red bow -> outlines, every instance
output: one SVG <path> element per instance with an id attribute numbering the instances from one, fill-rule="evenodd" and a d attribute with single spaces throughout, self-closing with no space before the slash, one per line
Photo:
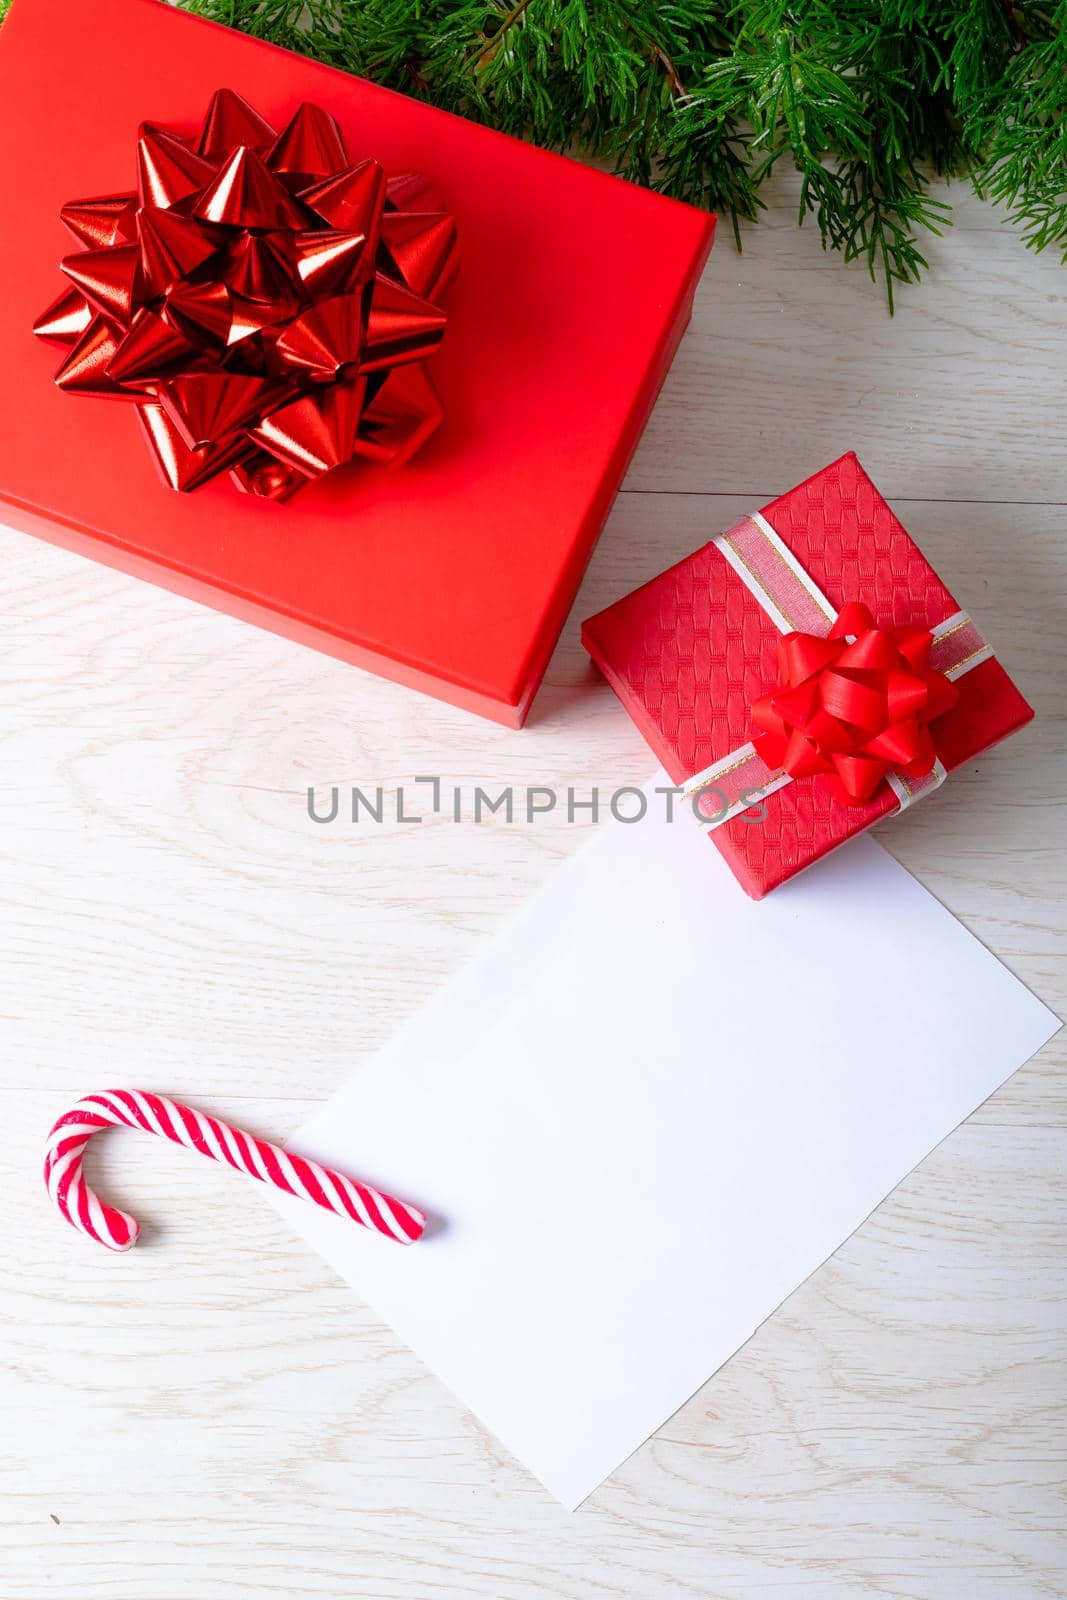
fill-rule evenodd
<path id="1" fill-rule="evenodd" d="M 61 262 L 71 287 L 36 320 L 35 333 L 69 348 L 54 381 L 64 392 L 133 401 L 164 479 L 175 490 L 191 491 L 227 470 L 241 490 L 275 500 L 286 500 L 309 481 L 359 458 L 375 462 L 405 462 L 441 421 L 441 409 L 422 364 L 440 343 L 447 318 L 437 301 L 455 265 L 456 228 L 426 180 L 413 174 L 391 178 L 371 159 L 351 164 L 334 117 L 312 104 L 302 105 L 279 135 L 234 91 L 218 90 L 196 140 L 155 124 L 143 124 L 138 141 L 139 191 L 69 202 L 60 215 L 83 249 Z"/>
<path id="2" fill-rule="evenodd" d="M 866 604 L 851 602 L 843 608 L 827 637 L 793 631 L 778 640 L 779 689 L 753 703 L 753 745 L 768 767 L 797 777 L 836 772 L 848 804 L 866 804 L 889 771 L 905 777 L 923 777 L 932 771 L 937 753 L 928 725 L 955 705 L 959 693 L 948 678 L 927 666 L 934 637 L 926 627 L 879 628 Z"/>

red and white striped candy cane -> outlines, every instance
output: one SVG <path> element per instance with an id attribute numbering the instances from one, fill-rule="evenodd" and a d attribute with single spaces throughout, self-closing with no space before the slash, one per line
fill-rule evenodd
<path id="1" fill-rule="evenodd" d="M 424 1230 L 426 1219 L 421 1211 L 378 1190 L 160 1095 L 137 1090 L 111 1090 L 87 1096 L 56 1121 L 48 1138 L 44 1168 L 45 1181 L 53 1202 L 71 1225 L 113 1251 L 128 1251 L 136 1242 L 140 1226 L 133 1217 L 104 1203 L 86 1183 L 82 1170 L 82 1155 L 91 1137 L 104 1127 L 120 1125 L 155 1134 L 187 1147 L 281 1191 L 312 1202 L 405 1245 L 416 1242 Z"/>

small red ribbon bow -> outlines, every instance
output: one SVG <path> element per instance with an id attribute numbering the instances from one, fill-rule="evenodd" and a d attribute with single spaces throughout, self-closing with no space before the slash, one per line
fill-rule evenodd
<path id="1" fill-rule="evenodd" d="M 866 605 L 852 601 L 844 607 L 826 637 L 800 632 L 785 633 L 778 641 L 779 688 L 755 702 L 751 711 L 754 747 L 769 768 L 797 777 L 836 772 L 848 804 L 861 805 L 869 801 L 889 771 L 905 777 L 923 777 L 932 771 L 937 755 L 929 724 L 955 706 L 959 691 L 944 674 L 928 667 L 934 637 L 928 628 L 880 628 Z"/>

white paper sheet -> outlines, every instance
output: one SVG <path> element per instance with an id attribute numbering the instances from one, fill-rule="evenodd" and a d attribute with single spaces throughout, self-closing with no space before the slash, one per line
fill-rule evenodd
<path id="1" fill-rule="evenodd" d="M 413 1249 L 402 1249 L 303 1203 L 278 1201 L 294 1225 L 562 1503 L 573 1508 L 680 1406 L 938 1143 L 1058 1029 L 1059 1021 L 873 840 L 861 838 L 757 905 L 743 896 L 708 840 L 681 817 L 672 825 L 649 819 L 633 826 L 613 824 L 561 868 L 480 959 L 447 986 L 298 1133 L 292 1147 L 423 1204 L 441 1223 Z"/>

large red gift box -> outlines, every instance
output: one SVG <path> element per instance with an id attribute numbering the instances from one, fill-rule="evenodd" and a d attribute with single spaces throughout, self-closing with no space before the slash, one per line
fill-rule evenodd
<path id="1" fill-rule="evenodd" d="M 949 772 L 1029 721 L 1034 714 L 996 658 L 850 452 L 726 533 L 583 624 L 583 641 L 675 784 L 683 787 L 697 819 L 712 817 L 711 837 L 749 895 L 759 898 L 936 782 L 935 777 L 879 783 L 865 803 L 851 803 L 835 770 L 775 779 L 772 767 L 766 793 L 748 773 L 755 706 L 767 702 L 780 683 L 783 640 L 792 619 L 773 619 L 756 595 L 777 587 L 807 606 L 806 585 L 825 599 L 827 617 L 862 603 L 878 627 L 867 636 L 876 648 L 887 648 L 886 630 L 934 631 L 929 665 L 943 668 L 959 699 L 928 723 L 940 771 Z M 700 784 L 705 774 L 714 801 L 702 813 Z M 867 673 L 845 671 L 861 688 Z M 754 570 L 767 562 L 766 585 Z M 746 783 L 758 801 L 746 807 Z"/>
<path id="2" fill-rule="evenodd" d="M 620 480 L 679 341 L 712 236 L 711 216 L 151 0 L 16 0 L 0 34 L 0 210 L 0 516 L 9 523 L 511 726 L 522 723 Z M 161 485 L 130 406 L 62 394 L 51 380 L 58 353 L 33 338 L 31 324 L 62 287 L 57 262 L 73 248 L 58 215 L 66 202 L 134 187 L 136 137 L 142 120 L 193 133 L 219 87 L 234 88 L 274 125 L 283 126 L 302 101 L 312 101 L 338 120 L 352 161 L 373 155 L 389 173 L 422 172 L 433 181 L 458 226 L 461 265 L 448 296 L 446 338 L 428 366 L 444 409 L 444 423 L 411 463 L 393 471 L 359 462 L 318 480 L 284 506 L 241 494 L 225 475 L 186 495 Z"/>

